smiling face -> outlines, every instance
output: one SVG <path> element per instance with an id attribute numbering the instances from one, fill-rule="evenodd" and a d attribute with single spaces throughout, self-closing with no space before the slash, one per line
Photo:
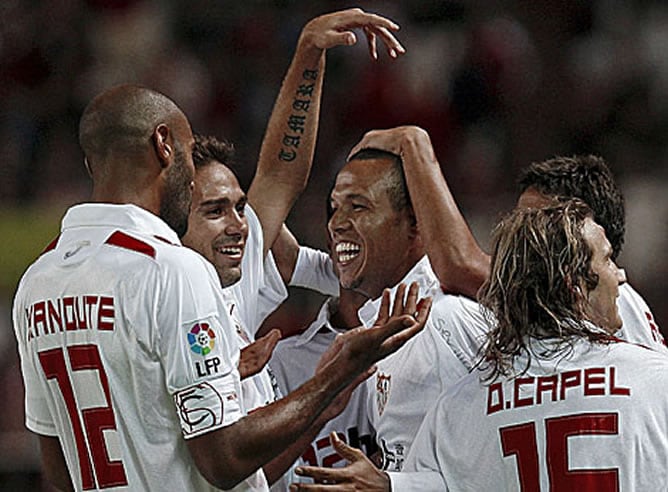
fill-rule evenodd
<path id="1" fill-rule="evenodd" d="M 188 230 L 182 241 L 185 245 L 197 251 L 209 260 L 215 267 L 224 288 L 237 282 L 241 277 L 241 265 L 248 232 L 247 219 L 245 215 L 246 195 L 241 189 L 235 176 L 225 165 L 213 162 L 197 169 L 195 177 L 195 186 L 188 224 Z"/>
<path id="2" fill-rule="evenodd" d="M 585 289 L 585 294 L 591 309 L 591 321 L 612 335 L 621 328 L 622 322 L 617 307 L 616 300 L 619 294 L 619 285 L 626 281 L 624 272 L 612 260 L 612 248 L 605 235 L 604 229 L 589 218 L 584 221 L 582 229 L 584 239 L 592 253 L 590 265 L 591 272 L 599 278 L 595 287 L 591 289 Z"/>
<path id="3" fill-rule="evenodd" d="M 401 280 L 421 256 L 413 218 L 408 207 L 398 211 L 393 205 L 388 192 L 394 163 L 390 159 L 380 158 L 376 159 L 354 160 L 347 163 L 337 176 L 336 182 L 331 194 L 332 215 L 328 223 L 328 228 L 331 239 L 331 250 L 335 269 L 342 287 L 355 290 L 373 298 L 380 296 L 383 288 L 393 286 Z"/>

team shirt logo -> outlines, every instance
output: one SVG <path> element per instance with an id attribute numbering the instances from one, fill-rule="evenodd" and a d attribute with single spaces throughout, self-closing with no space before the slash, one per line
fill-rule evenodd
<path id="1" fill-rule="evenodd" d="M 385 407 L 389 398 L 390 387 L 391 383 L 391 375 L 385 375 L 381 373 L 377 373 L 376 390 L 376 399 L 379 415 L 383 414 Z"/>
<path id="2" fill-rule="evenodd" d="M 187 335 L 187 338 L 191 349 L 194 353 L 205 356 L 211 352 L 215 345 L 215 333 L 207 323 L 196 323 Z"/>
<path id="3" fill-rule="evenodd" d="M 182 432 L 185 438 L 193 437 L 229 424 L 239 419 L 242 415 L 239 399 L 233 381 L 220 380 L 215 382 L 204 382 L 196 384 L 175 393 L 174 399 L 181 426 Z"/>

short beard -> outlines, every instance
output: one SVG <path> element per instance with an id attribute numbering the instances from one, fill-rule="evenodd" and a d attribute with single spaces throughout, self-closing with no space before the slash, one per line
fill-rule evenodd
<path id="1" fill-rule="evenodd" d="M 242 274 L 241 267 L 231 269 L 218 269 L 219 278 L 222 288 L 230 287 L 240 281 Z"/>
<path id="2" fill-rule="evenodd" d="M 192 198 L 192 192 L 190 184 L 193 180 L 193 176 L 186 164 L 186 159 L 185 154 L 179 144 L 175 144 L 175 151 L 174 162 L 168 167 L 165 185 L 165 195 L 160 207 L 160 217 L 175 231 L 179 238 L 183 237 L 186 233 L 188 228 L 188 220 Z"/>

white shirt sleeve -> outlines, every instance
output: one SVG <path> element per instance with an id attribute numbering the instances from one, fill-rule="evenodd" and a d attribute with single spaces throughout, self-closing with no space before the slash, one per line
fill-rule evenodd
<path id="1" fill-rule="evenodd" d="M 56 426 L 49 409 L 46 396 L 33 362 L 34 360 L 29 352 L 25 335 L 27 331 L 26 325 L 23 321 L 22 310 L 17 306 L 18 302 L 18 297 L 17 302 L 14 307 L 13 318 L 16 335 L 18 342 L 21 370 L 23 377 L 25 389 L 25 424 L 28 429 L 40 435 L 57 436 Z"/>
<path id="2" fill-rule="evenodd" d="M 289 284 L 291 286 L 302 287 L 317 291 L 326 295 L 339 297 L 339 284 L 338 279 L 334 271 L 331 259 L 327 253 L 304 246 L 300 246 L 299 252 L 293 275 Z"/>
<path id="3" fill-rule="evenodd" d="M 235 422 L 244 415 L 238 366 L 239 352 L 235 329 L 218 286 L 218 279 L 213 267 L 200 258 L 182 257 L 180 268 L 169 268 L 169 275 L 161 275 L 159 298 L 157 305 L 157 356 L 164 366 L 167 391 L 173 396 L 183 435 L 186 439 L 210 432 Z"/>
<path id="4" fill-rule="evenodd" d="M 13 307 L 12 315 L 15 334 L 18 344 L 20 363 L 25 389 L 25 424 L 28 429 L 40 435 L 57 436 L 56 424 L 48 405 L 47 389 L 43 387 L 38 372 L 39 368 L 35 366 L 38 362 L 37 355 L 33 355 L 28 346 L 28 333 L 27 310 L 24 304 L 23 283 L 23 278 L 19 284 Z"/>

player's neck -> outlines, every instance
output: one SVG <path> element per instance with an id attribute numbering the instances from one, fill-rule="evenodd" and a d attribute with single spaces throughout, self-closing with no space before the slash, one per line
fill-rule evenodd
<path id="1" fill-rule="evenodd" d="M 359 308 L 367 301 L 367 297 L 357 292 L 341 288 L 337 309 L 330 315 L 330 322 L 335 328 L 344 329 L 349 329 L 357 327 L 361 325 L 358 315 Z"/>

